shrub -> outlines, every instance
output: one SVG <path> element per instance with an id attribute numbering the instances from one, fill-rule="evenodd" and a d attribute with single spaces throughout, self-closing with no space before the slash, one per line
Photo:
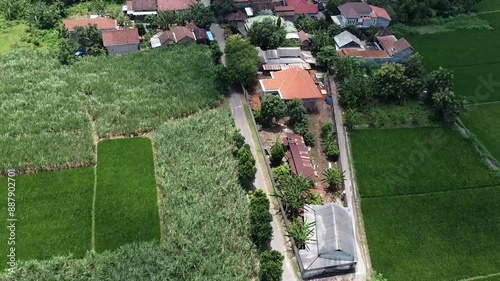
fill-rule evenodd
<path id="1" fill-rule="evenodd" d="M 282 181 L 284 178 L 289 176 L 291 172 L 290 166 L 288 164 L 284 164 L 272 169 L 274 179 L 277 183 Z"/>
<path id="2" fill-rule="evenodd" d="M 238 151 L 237 155 L 238 161 L 237 169 L 238 171 L 238 176 L 240 183 L 243 187 L 247 188 L 251 187 L 255 179 L 256 169 L 255 164 L 255 160 L 251 152 L 249 144 L 244 144 Z"/>
<path id="3" fill-rule="evenodd" d="M 331 159 L 335 161 L 338 159 L 339 154 L 339 150 L 335 139 L 333 135 L 333 124 L 330 122 L 326 122 L 328 123 L 323 124 L 321 129 L 321 133 L 323 150 L 326 156 Z"/>
<path id="4" fill-rule="evenodd" d="M 338 192 L 344 181 L 344 176 L 342 172 L 338 169 L 336 167 L 332 167 L 325 170 L 323 174 L 324 178 L 322 182 L 327 185 L 329 190 L 332 192 Z"/>
<path id="5" fill-rule="evenodd" d="M 300 120 L 295 124 L 294 129 L 295 133 L 296 133 L 302 136 L 304 139 L 305 144 L 309 146 L 313 146 L 314 144 L 314 137 L 309 131 L 308 124 L 306 119 L 302 120 Z"/>
<path id="6" fill-rule="evenodd" d="M 323 205 L 324 203 L 324 201 L 320 194 L 315 192 L 312 192 L 310 197 L 306 203 L 308 204 L 317 205 Z"/>
<path id="7" fill-rule="evenodd" d="M 265 251 L 261 254 L 260 259 L 260 280 L 265 281 L 280 281 L 283 273 L 283 257 L 281 253 L 277 251 L 273 250 L 271 251 Z"/>
<path id="8" fill-rule="evenodd" d="M 260 249 L 264 249 L 270 242 L 272 238 L 272 228 L 271 224 L 272 220 L 272 216 L 269 211 L 270 203 L 263 190 L 258 189 L 253 195 L 250 202 L 250 222 L 251 238 L 255 245 Z"/>
<path id="9" fill-rule="evenodd" d="M 276 139 L 274 143 L 271 148 L 270 161 L 272 166 L 277 166 L 281 164 L 282 160 L 285 155 L 285 151 L 283 145 Z"/>

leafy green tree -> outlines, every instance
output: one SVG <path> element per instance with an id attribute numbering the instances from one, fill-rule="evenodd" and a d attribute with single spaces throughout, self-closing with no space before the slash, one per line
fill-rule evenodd
<path id="1" fill-rule="evenodd" d="M 273 250 L 271 251 L 265 251 L 261 253 L 260 260 L 260 281 L 281 281 L 283 272 L 283 257 L 281 253 L 277 251 Z"/>
<path id="2" fill-rule="evenodd" d="M 162 30 L 166 30 L 170 29 L 170 27 L 176 24 L 178 20 L 179 14 L 175 11 L 171 10 L 169 11 L 161 12 L 156 16 L 146 17 L 146 21 L 151 24 L 152 27 L 156 27 L 162 29 Z"/>
<path id="3" fill-rule="evenodd" d="M 292 217 L 298 216 L 300 209 L 302 209 L 311 196 L 311 193 L 310 189 L 314 186 L 311 180 L 301 175 L 292 174 L 288 177 L 284 177 L 278 184 L 279 188 L 279 193 L 275 196 L 279 197 L 284 205 L 285 211 Z"/>
<path id="4" fill-rule="evenodd" d="M 285 103 L 281 100 L 279 96 L 275 95 L 267 95 L 263 97 L 261 104 L 261 112 L 260 119 L 263 126 L 269 127 L 273 124 L 273 120 L 278 120 L 284 117 L 286 113 L 286 107 Z"/>
<path id="5" fill-rule="evenodd" d="M 57 57 L 60 63 L 64 65 L 69 65 L 75 62 L 75 53 L 78 47 L 74 42 L 67 38 L 61 38 L 59 42 L 59 47 L 57 53 Z"/>
<path id="6" fill-rule="evenodd" d="M 432 108 L 435 115 L 438 119 L 446 123 L 452 123 L 465 111 L 467 102 L 466 98 L 462 96 L 458 96 L 453 92 L 449 90 L 436 93 L 432 96 Z"/>
<path id="7" fill-rule="evenodd" d="M 232 136 L 232 140 L 234 145 L 233 155 L 237 156 L 238 155 L 238 151 L 243 147 L 245 143 L 245 139 L 244 137 L 239 130 L 238 130 L 234 132 Z"/>
<path id="8" fill-rule="evenodd" d="M 291 223 L 286 230 L 287 232 L 286 236 L 293 239 L 297 248 L 300 249 L 305 249 L 308 242 L 314 242 L 313 237 L 313 230 L 315 222 L 307 223 L 299 219 L 294 219 Z"/>
<path id="9" fill-rule="evenodd" d="M 427 75 L 426 80 L 426 93 L 425 100 L 429 102 L 432 98 L 435 93 L 442 92 L 453 89 L 453 82 L 454 76 L 452 70 L 445 69 L 441 67 L 435 70 L 434 70 Z"/>
<path id="10" fill-rule="evenodd" d="M 325 15 L 328 19 L 329 18 L 334 15 L 339 15 L 340 13 L 338 9 L 338 7 L 346 2 L 345 0 L 328 0 L 325 7 Z"/>
<path id="11" fill-rule="evenodd" d="M 286 177 L 290 176 L 291 170 L 289 165 L 288 164 L 284 164 L 272 169 L 273 177 L 276 183 L 280 182 Z"/>
<path id="12" fill-rule="evenodd" d="M 258 57 L 257 50 L 247 41 L 242 38 L 241 35 L 232 35 L 227 39 L 225 49 L 226 59 L 226 63 L 232 82 L 240 82 L 247 86 L 254 82 L 255 80 L 258 69 L 257 65 L 258 61 Z"/>
<path id="13" fill-rule="evenodd" d="M 248 37 L 250 41 L 253 45 L 259 46 L 263 49 L 273 49 L 283 45 L 286 39 L 286 32 L 283 26 L 280 25 L 281 17 L 276 24 L 273 19 L 267 18 L 261 21 L 253 23 L 251 27 L 248 31 Z"/>
<path id="14" fill-rule="evenodd" d="M 424 92 L 426 72 L 423 63 L 421 54 L 415 53 L 414 55 L 410 56 L 405 64 L 405 68 L 404 75 L 408 78 L 407 83 L 404 87 L 409 96 L 416 98 L 422 96 Z"/>
<path id="15" fill-rule="evenodd" d="M 344 123 L 344 127 L 345 125 L 349 131 L 350 130 L 356 125 L 357 125 L 361 116 L 359 112 L 354 109 L 351 108 L 344 111 L 343 119 Z"/>
<path id="16" fill-rule="evenodd" d="M 295 25 L 298 30 L 302 30 L 308 33 L 311 32 L 316 31 L 316 24 L 314 20 L 304 14 L 299 14 L 295 22 Z"/>
<path id="17" fill-rule="evenodd" d="M 266 248 L 269 244 L 272 238 L 272 215 L 269 211 L 270 203 L 263 190 L 260 189 L 255 192 L 251 198 L 250 203 L 250 214 L 251 236 L 252 240 L 256 246 L 260 249 Z"/>
<path id="18" fill-rule="evenodd" d="M 12 21 L 16 20 L 21 19 L 24 17 L 28 4 L 26 0 L 1 0 L 0 3 L 0 10 L 1 12 L 7 20 Z"/>
<path id="19" fill-rule="evenodd" d="M 289 124 L 291 125 L 295 124 L 298 121 L 307 120 L 307 110 L 304 105 L 303 101 L 299 99 L 293 99 L 286 104 L 287 106 L 287 110 L 289 117 L 290 115 Z"/>
<path id="20" fill-rule="evenodd" d="M 78 46 L 78 49 L 85 50 L 88 55 L 96 56 L 105 54 L 105 50 L 102 41 L 102 37 L 100 32 L 94 24 L 90 26 L 82 27 L 79 26 L 75 27 L 75 41 Z"/>
<path id="21" fill-rule="evenodd" d="M 310 131 L 309 132 L 309 128 L 307 118 L 305 118 L 296 121 L 294 127 L 294 132 L 302 136 L 304 140 L 304 143 L 308 146 L 314 146 L 314 137 Z"/>
<path id="22" fill-rule="evenodd" d="M 277 139 L 276 139 L 271 148 L 270 161 L 272 166 L 277 166 L 281 164 L 282 160 L 285 155 L 285 151 L 282 143 Z"/>
<path id="23" fill-rule="evenodd" d="M 220 48 L 216 40 L 215 40 L 211 42 L 209 47 L 211 52 L 212 62 L 213 60 L 214 64 L 219 64 L 221 63 L 221 59 L 223 55 L 223 53 Z"/>
<path id="24" fill-rule="evenodd" d="M 94 15 L 95 14 L 101 16 L 105 16 L 106 14 L 106 2 L 102 0 L 92 0 L 91 2 L 90 9 Z"/>
<path id="25" fill-rule="evenodd" d="M 322 47 L 320 51 L 318 52 L 316 57 L 317 63 L 321 66 L 329 68 L 332 68 L 336 63 L 339 59 L 339 57 L 337 53 L 337 51 L 334 46 L 324 46 L 326 47 Z"/>
<path id="26" fill-rule="evenodd" d="M 135 23 L 134 27 L 138 29 L 139 36 L 144 36 L 146 34 L 146 30 L 144 24 L 142 23 Z"/>
<path id="27" fill-rule="evenodd" d="M 239 180 L 242 186 L 246 188 L 251 187 L 255 179 L 256 171 L 255 160 L 251 152 L 249 144 L 245 144 L 239 150 L 237 154 L 238 162 L 237 167 Z"/>
<path id="28" fill-rule="evenodd" d="M 208 29 L 213 22 L 215 22 L 215 17 L 213 11 L 209 8 L 204 6 L 202 3 L 198 2 L 198 3 L 193 4 L 188 11 L 189 14 L 191 19 L 197 26 Z"/>
<path id="29" fill-rule="evenodd" d="M 26 18 L 29 23 L 36 27 L 40 29 L 49 29 L 54 28 L 64 15 L 64 8 L 63 3 L 57 0 L 49 4 L 40 0 L 31 3 L 28 7 L 26 11 Z"/>
<path id="30" fill-rule="evenodd" d="M 237 9 L 232 0 L 214 0 L 210 2 L 210 7 L 216 16 L 225 16 L 231 13 L 236 11 Z"/>
<path id="31" fill-rule="evenodd" d="M 354 108 L 352 109 L 358 108 L 362 109 L 370 106 L 373 102 L 373 95 L 374 89 L 372 78 L 364 75 L 356 75 L 349 78 L 338 84 L 339 101 L 342 106 L 347 109 Z"/>
<path id="32" fill-rule="evenodd" d="M 334 167 L 333 167 L 326 169 L 323 174 L 324 177 L 322 181 L 324 184 L 328 186 L 328 189 L 332 192 L 338 192 L 341 188 L 344 181 L 344 176 L 342 172 L 338 169 Z"/>
<path id="33" fill-rule="evenodd" d="M 382 100 L 391 101 L 405 102 L 409 98 L 405 92 L 402 86 L 407 84 L 408 80 L 404 74 L 405 70 L 404 65 L 391 63 L 389 64 L 385 64 L 379 69 L 374 73 L 374 85 L 375 85 L 377 94 Z"/>
<path id="34" fill-rule="evenodd" d="M 334 71 L 335 69 L 335 77 L 338 82 L 343 82 L 346 78 L 350 78 L 364 76 L 365 72 L 360 62 L 348 56 L 349 57 L 344 57 L 340 58 L 336 61 Z"/>
<path id="35" fill-rule="evenodd" d="M 311 196 L 306 202 L 306 204 L 317 205 L 323 205 L 324 203 L 324 201 L 320 194 L 312 191 Z"/>
<path id="36" fill-rule="evenodd" d="M 332 38 L 326 29 L 321 29 L 319 30 L 318 30 L 313 33 L 312 42 L 312 50 L 314 53 L 318 53 L 322 48 L 327 46 L 331 46 L 333 42 Z"/>

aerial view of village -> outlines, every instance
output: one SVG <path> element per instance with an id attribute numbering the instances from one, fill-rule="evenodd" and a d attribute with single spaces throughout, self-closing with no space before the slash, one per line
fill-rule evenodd
<path id="1" fill-rule="evenodd" d="M 0 281 L 400 281 L 500 281 L 500 0 L 0 0 L 0 218 L 4 224 L 0 231 Z"/>

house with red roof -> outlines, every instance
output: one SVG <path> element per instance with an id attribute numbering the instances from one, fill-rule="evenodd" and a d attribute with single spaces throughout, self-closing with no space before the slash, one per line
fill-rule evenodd
<path id="1" fill-rule="evenodd" d="M 156 14 L 160 12 L 173 11 L 181 11 L 189 9 L 192 5 L 196 3 L 196 0 L 129 0 L 124 8 L 128 14 L 136 19 L 142 19 L 148 15 L 152 15 Z"/>
<path id="2" fill-rule="evenodd" d="M 335 16 L 331 16 L 332 21 L 336 24 L 343 28 L 344 27 L 350 25 L 355 26 L 359 28 L 380 27 L 387 27 L 391 20 L 391 18 L 385 9 L 376 6 L 370 5 L 365 2 L 348 2 L 338 7 L 339 12 L 340 10 L 340 15 Z"/>
<path id="3" fill-rule="evenodd" d="M 164 32 L 154 35 L 150 40 L 152 48 L 164 47 L 173 44 L 183 44 L 200 43 L 204 44 L 208 42 L 207 30 L 197 27 L 194 23 L 190 23 L 185 26 L 176 26 Z"/>
<path id="4" fill-rule="evenodd" d="M 308 178 L 314 182 L 318 179 L 307 147 L 302 136 L 292 133 L 287 133 L 283 141 L 285 147 L 287 152 L 286 153 L 287 163 L 288 161 L 292 173 Z"/>
<path id="5" fill-rule="evenodd" d="M 103 31 L 116 30 L 117 28 L 117 23 L 115 19 L 107 18 L 82 18 L 80 19 L 67 19 L 63 21 L 65 27 L 70 33 L 74 33 L 76 27 L 81 27 L 96 26 L 97 29 L 102 32 Z"/>
<path id="6" fill-rule="evenodd" d="M 125 54 L 139 51 L 139 47 L 140 39 L 137 27 L 131 29 L 126 29 L 106 31 L 102 31 L 102 39 L 104 47 L 105 47 L 110 55 L 114 55 Z"/>
<path id="7" fill-rule="evenodd" d="M 315 17 L 318 13 L 318 3 L 311 3 L 306 0 L 285 0 L 286 5 L 282 6 L 278 6 L 274 8 L 274 13 L 278 16 L 284 17 L 285 19 L 295 21 L 298 15 L 302 14 L 306 15 L 310 17 Z"/>
<path id="8" fill-rule="evenodd" d="M 318 87 L 307 70 L 297 67 L 293 67 L 288 69 L 274 72 L 271 72 L 271 79 L 264 79 L 258 80 L 263 91 L 264 95 L 279 95 L 280 98 L 286 102 L 295 99 L 299 99 L 303 101 L 306 108 L 310 110 L 317 110 L 317 101 L 323 97 Z"/>

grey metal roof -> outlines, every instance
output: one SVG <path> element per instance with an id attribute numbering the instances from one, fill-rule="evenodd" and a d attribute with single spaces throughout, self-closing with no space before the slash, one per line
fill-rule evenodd
<path id="1" fill-rule="evenodd" d="M 278 55 L 280 58 L 291 57 L 300 57 L 301 55 L 301 51 L 300 47 L 278 47 L 277 50 Z"/>
<path id="2" fill-rule="evenodd" d="M 341 48 L 348 44 L 352 42 L 354 42 L 360 46 L 361 47 L 363 46 L 361 41 L 355 36 L 349 32 L 347 31 L 343 31 L 343 32 L 334 37 L 336 44 L 339 48 Z"/>
<path id="3" fill-rule="evenodd" d="M 361 13 L 362 14 L 370 14 L 372 11 L 371 7 L 366 3 L 364 2 L 348 2 L 348 3 L 338 6 L 338 8 L 341 13 L 341 15 L 347 18 L 359 18 Z"/>
<path id="4" fill-rule="evenodd" d="M 351 215 L 347 209 L 336 204 L 330 203 L 325 205 L 306 205 L 304 208 L 304 218 L 307 223 L 314 222 L 313 231 L 313 239 L 307 243 L 306 249 L 300 250 L 299 253 L 305 271 L 310 270 L 316 272 L 321 269 L 336 268 L 334 267 L 343 268 L 356 264 L 356 252 L 352 219 Z"/>

